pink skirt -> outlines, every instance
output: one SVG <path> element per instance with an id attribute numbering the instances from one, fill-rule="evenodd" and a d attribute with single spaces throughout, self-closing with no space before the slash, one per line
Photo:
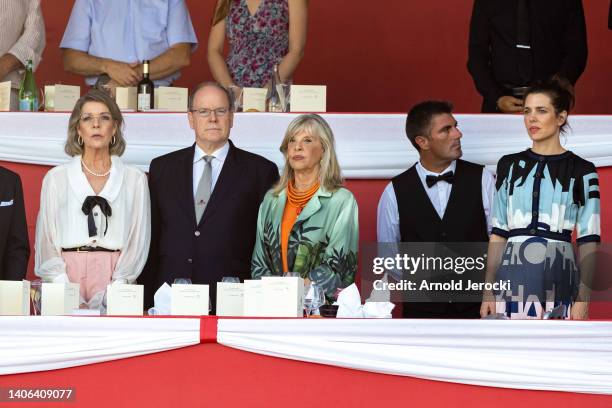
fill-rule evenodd
<path id="1" fill-rule="evenodd" d="M 111 282 L 112 275 L 115 269 L 117 261 L 120 255 L 120 251 L 114 252 L 105 252 L 101 251 L 91 252 L 62 252 L 62 257 L 66 265 L 66 272 L 71 283 L 80 283 L 80 296 L 87 302 L 97 293 L 105 290 L 107 285 Z"/>

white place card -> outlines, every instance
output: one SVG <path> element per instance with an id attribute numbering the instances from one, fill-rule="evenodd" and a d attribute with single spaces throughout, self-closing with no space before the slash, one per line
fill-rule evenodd
<path id="1" fill-rule="evenodd" d="M 107 315 L 128 315 L 143 316 L 143 285 L 117 284 L 109 284 L 107 287 Z"/>
<path id="2" fill-rule="evenodd" d="M 266 112 L 266 104 L 267 88 L 243 88 L 243 112 Z"/>
<path id="3" fill-rule="evenodd" d="M 30 315 L 30 282 L 25 280 L 21 281 L 0 281 L 0 315 L 5 315 L 26 316 Z"/>
<path id="4" fill-rule="evenodd" d="M 290 112 L 326 112 L 326 86 L 310 85 L 292 85 L 290 93 Z"/>
<path id="5" fill-rule="evenodd" d="M 263 284 L 262 280 L 244 280 L 244 303 L 243 316 L 256 317 L 267 316 L 266 311 L 264 308 L 264 301 Z"/>
<path id="6" fill-rule="evenodd" d="M 161 86 L 155 89 L 156 109 L 165 110 L 175 112 L 186 112 L 188 109 L 188 89 L 179 87 L 165 87 Z"/>
<path id="7" fill-rule="evenodd" d="M 55 86 L 53 85 L 45 85 L 44 88 L 44 110 L 47 111 L 54 111 Z"/>
<path id="8" fill-rule="evenodd" d="M 244 316 L 244 283 L 222 282 L 217 282 L 216 314 L 218 316 Z"/>
<path id="9" fill-rule="evenodd" d="M 130 110 L 137 111 L 137 87 L 115 87 L 115 99 L 118 106 L 121 110 Z"/>
<path id="10" fill-rule="evenodd" d="M 11 94 L 11 81 L 8 81 L 0 83 L 0 111 L 8 111 L 10 110 Z"/>
<path id="11" fill-rule="evenodd" d="M 209 285 L 193 284 L 173 284 L 171 288 L 171 315 L 192 315 L 194 316 L 209 315 Z"/>
<path id="12" fill-rule="evenodd" d="M 300 277 L 262 277 L 263 289 L 263 304 L 267 317 L 303 317 L 304 285 L 304 280 Z"/>
<path id="13" fill-rule="evenodd" d="M 41 315 L 71 315 L 75 309 L 79 309 L 79 304 L 80 298 L 79 294 L 80 290 L 80 285 L 77 283 L 42 283 L 41 294 Z"/>
<path id="14" fill-rule="evenodd" d="M 71 112 L 80 97 L 80 86 L 63 85 L 57 84 L 56 83 L 54 93 L 54 99 L 53 101 L 54 111 L 60 111 Z"/>

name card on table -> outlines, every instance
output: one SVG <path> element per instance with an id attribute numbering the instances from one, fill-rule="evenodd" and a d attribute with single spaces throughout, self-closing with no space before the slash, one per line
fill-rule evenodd
<path id="1" fill-rule="evenodd" d="M 290 93 L 290 112 L 326 112 L 326 86 L 308 85 L 292 85 Z"/>
<path id="2" fill-rule="evenodd" d="M 107 285 L 107 315 L 128 315 L 143 316 L 143 285 L 120 284 L 116 283 Z"/>
<path id="3" fill-rule="evenodd" d="M 55 111 L 64 111 L 68 112 L 72 111 L 77 101 L 80 97 L 80 86 L 62 85 L 56 84 L 54 88 L 53 106 Z"/>
<path id="4" fill-rule="evenodd" d="M 41 296 L 41 315 L 67 315 L 72 314 L 75 309 L 79 309 L 79 304 L 80 298 L 79 294 L 80 290 L 80 285 L 77 283 L 42 283 Z"/>
<path id="5" fill-rule="evenodd" d="M 115 87 L 115 99 L 118 106 L 120 110 L 130 110 L 137 111 L 137 87 Z"/>
<path id="6" fill-rule="evenodd" d="M 11 81 L 8 81 L 0 83 L 0 111 L 8 111 L 10 110 L 11 94 Z"/>
<path id="7" fill-rule="evenodd" d="M 304 280 L 300 277 L 262 277 L 263 288 L 264 306 L 266 312 L 266 316 L 273 317 L 303 317 L 304 287 Z"/>
<path id="8" fill-rule="evenodd" d="M 217 282 L 216 316 L 243 316 L 244 312 L 244 284 L 240 283 L 226 282 Z"/>
<path id="9" fill-rule="evenodd" d="M 173 284 L 171 288 L 171 315 L 193 315 L 197 316 L 209 314 L 209 285 L 191 284 Z"/>
<path id="10" fill-rule="evenodd" d="M 267 312 L 264 307 L 264 303 L 263 280 L 244 280 L 244 303 L 243 316 L 256 317 L 267 316 Z"/>
<path id="11" fill-rule="evenodd" d="M 179 87 L 167 87 L 159 86 L 155 91 L 155 108 L 157 109 L 178 112 L 186 112 L 188 109 L 188 89 Z"/>
<path id="12" fill-rule="evenodd" d="M 30 282 L 25 280 L 21 281 L 0 281 L 0 315 L 13 315 L 26 316 L 30 315 Z"/>
<path id="13" fill-rule="evenodd" d="M 266 104 L 267 88 L 243 88 L 243 112 L 251 112 L 255 111 L 260 112 L 266 112 Z"/>

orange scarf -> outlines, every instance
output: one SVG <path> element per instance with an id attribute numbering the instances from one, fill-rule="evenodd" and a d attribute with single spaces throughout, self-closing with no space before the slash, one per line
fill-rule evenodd
<path id="1" fill-rule="evenodd" d="M 287 256 L 289 236 L 295 222 L 300 213 L 320 187 L 318 182 L 309 189 L 302 192 L 296 190 L 293 185 L 293 182 L 290 182 L 287 187 L 287 200 L 283 214 L 281 225 L 281 255 L 284 272 L 289 272 Z"/>

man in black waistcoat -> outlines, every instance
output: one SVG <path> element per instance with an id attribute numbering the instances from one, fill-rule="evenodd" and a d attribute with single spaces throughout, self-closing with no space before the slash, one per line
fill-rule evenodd
<path id="1" fill-rule="evenodd" d="M 377 228 L 378 242 L 488 242 L 490 212 L 494 190 L 494 176 L 480 165 L 461 160 L 462 152 L 460 140 L 462 135 L 452 114 L 452 106 L 449 102 L 427 101 L 415 105 L 408 114 L 406 122 L 406 135 L 419 154 L 420 160 L 409 169 L 392 179 L 382 194 L 378 208 Z M 447 302 L 437 303 L 412 302 L 404 304 L 403 316 L 415 318 L 480 318 L 480 302 L 468 303 Z"/>

